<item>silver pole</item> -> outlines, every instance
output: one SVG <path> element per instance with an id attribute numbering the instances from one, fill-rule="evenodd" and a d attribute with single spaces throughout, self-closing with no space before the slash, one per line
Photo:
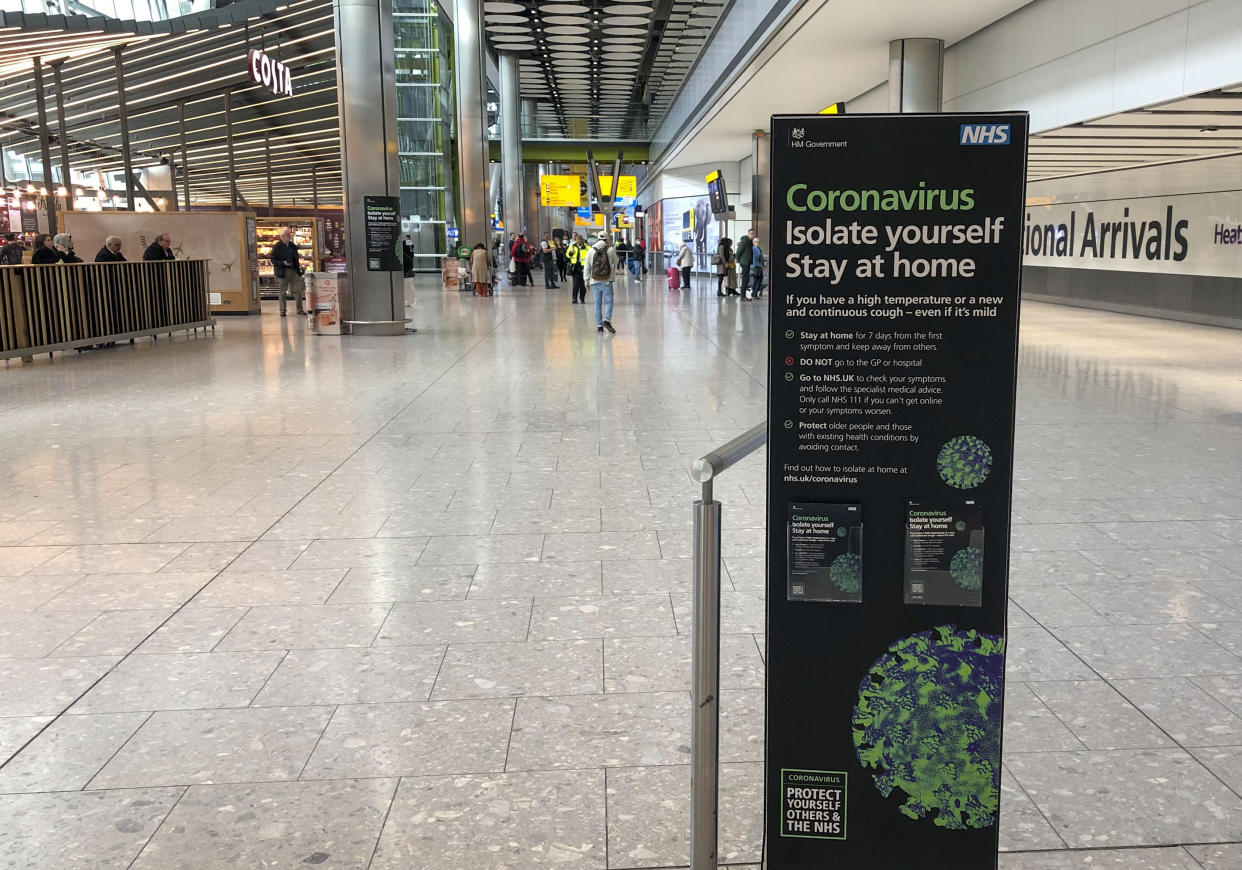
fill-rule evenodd
<path id="1" fill-rule="evenodd" d="M 136 207 L 133 170 L 130 146 L 130 135 L 126 102 L 123 57 L 123 47 L 115 47 L 113 51 L 117 89 L 118 109 L 124 177 L 128 211 L 134 211 Z"/>
<path id="2" fill-rule="evenodd" d="M 190 199 L 188 155 L 185 126 L 185 102 L 181 100 L 178 104 L 178 125 L 182 175 L 183 196 L 186 212 L 190 211 Z"/>
<path id="3" fill-rule="evenodd" d="M 717 870 L 719 742 L 719 703 L 721 504 L 712 499 L 712 484 L 710 480 L 703 484 L 703 498 L 694 503 L 693 532 L 693 572 L 692 658 L 691 815 L 691 870 Z"/>
<path id="4" fill-rule="evenodd" d="M 72 211 L 74 202 L 72 186 L 69 143 L 64 107 L 63 88 L 61 72 L 62 61 L 58 61 L 51 64 L 52 68 L 58 121 L 58 135 L 60 142 L 62 183 L 66 190 L 66 211 Z"/>
<path id="5" fill-rule="evenodd" d="M 752 137 L 752 225 L 755 230 L 762 250 L 766 256 L 769 250 L 770 238 L 770 142 L 767 132 L 760 130 L 755 130 Z"/>
<path id="6" fill-rule="evenodd" d="M 45 198 L 49 232 L 54 234 L 58 232 L 56 217 L 56 198 L 50 151 L 49 135 L 41 58 L 35 57 L 33 63 L 39 138 L 42 162 L 43 183 L 49 194 Z"/>
<path id="7" fill-rule="evenodd" d="M 514 52 L 500 51 L 499 56 L 500 88 L 500 112 L 502 143 L 501 153 L 503 184 L 503 222 L 505 230 L 510 233 L 522 232 L 525 223 L 523 193 L 522 133 L 521 124 L 521 105 L 519 81 L 519 56 Z"/>
<path id="8" fill-rule="evenodd" d="M 237 211 L 237 189 L 235 171 L 235 166 L 231 109 L 231 89 L 226 89 L 224 93 L 225 125 L 226 147 L 228 159 L 228 179 L 231 211 Z"/>
<path id="9" fill-rule="evenodd" d="M 274 216 L 274 202 L 270 144 L 270 134 L 265 133 L 264 141 L 265 147 L 265 162 L 266 184 L 268 207 L 268 217 Z"/>
<path id="10" fill-rule="evenodd" d="M 455 79 L 457 87 L 457 140 L 461 206 L 458 222 L 461 232 L 460 243 L 471 247 L 476 243 L 487 244 L 490 237 L 488 191 L 488 145 L 486 127 L 485 42 L 482 30 L 484 16 L 482 0 L 456 0 L 457 13 L 453 28 L 455 44 Z"/>

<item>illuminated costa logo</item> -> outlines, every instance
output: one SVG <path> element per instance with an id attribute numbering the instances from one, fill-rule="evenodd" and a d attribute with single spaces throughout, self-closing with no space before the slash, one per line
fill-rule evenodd
<path id="1" fill-rule="evenodd" d="M 279 61 L 270 58 L 262 52 L 257 50 L 249 50 L 248 59 L 249 78 L 256 84 L 260 84 L 269 89 L 277 96 L 293 96 L 293 91 L 291 71 L 286 65 Z"/>

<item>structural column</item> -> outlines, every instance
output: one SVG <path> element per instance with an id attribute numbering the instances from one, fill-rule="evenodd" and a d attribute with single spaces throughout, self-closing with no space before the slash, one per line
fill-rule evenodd
<path id="1" fill-rule="evenodd" d="M 369 271 L 364 198 L 368 196 L 400 197 L 397 149 L 395 64 L 392 0 L 333 0 L 336 40 L 342 173 L 346 232 L 346 252 L 352 327 L 354 335 L 402 335 L 405 329 L 404 278 L 399 268 L 394 271 Z"/>
<path id="2" fill-rule="evenodd" d="M 768 256 L 770 249 L 770 140 L 768 133 L 762 130 L 755 130 L 752 135 L 752 176 L 751 180 L 752 190 L 752 226 L 756 231 L 761 250 Z"/>
<path id="3" fill-rule="evenodd" d="M 540 181 L 541 169 L 540 164 L 525 164 L 525 176 L 524 187 L 526 198 L 525 212 L 526 218 L 525 230 L 529 239 L 539 239 L 541 235 L 542 215 L 540 207 Z"/>
<path id="4" fill-rule="evenodd" d="M 178 126 L 180 161 L 180 165 L 182 177 L 184 211 L 190 211 L 190 198 L 188 156 L 186 141 L 185 118 L 185 102 L 181 100 L 178 104 Z"/>
<path id="5" fill-rule="evenodd" d="M 238 190 L 236 182 L 235 153 L 234 149 L 232 120 L 231 89 L 225 89 L 224 96 L 225 134 L 228 163 L 228 176 L 230 209 L 236 212 L 238 204 Z"/>
<path id="6" fill-rule="evenodd" d="M 889 111 L 893 113 L 937 113 L 942 111 L 943 91 L 943 40 L 930 38 L 910 38 L 890 41 L 889 83 Z"/>
<path id="7" fill-rule="evenodd" d="M 500 112 L 502 143 L 501 153 L 503 181 L 503 220 L 505 229 L 510 233 L 520 232 L 525 225 L 523 190 L 521 107 L 519 80 L 519 62 L 517 53 L 503 51 L 499 53 L 500 95 Z"/>
<path id="8" fill-rule="evenodd" d="M 58 61 L 51 64 L 53 72 L 53 76 L 58 123 L 58 135 L 60 146 L 62 184 L 66 190 L 65 211 L 72 211 L 74 207 L 74 202 L 70 160 L 70 148 L 64 106 L 63 86 L 61 72 L 62 61 Z"/>
<path id="9" fill-rule="evenodd" d="M 56 197 L 50 150 L 49 131 L 42 71 L 41 58 L 35 57 L 33 63 L 38 129 L 42 162 L 43 183 L 47 193 L 45 198 L 49 232 L 54 234 L 58 232 L 56 217 Z"/>
<path id="10" fill-rule="evenodd" d="M 117 89 L 118 115 L 121 137 L 121 143 L 125 189 L 126 193 L 127 208 L 130 212 L 135 210 L 135 196 L 132 160 L 130 148 L 130 138 L 125 91 L 123 57 L 123 47 L 115 47 L 113 51 Z"/>
<path id="11" fill-rule="evenodd" d="M 456 17 L 454 22 L 455 60 L 454 78 L 457 90 L 457 140 L 461 212 L 458 216 L 461 244 L 471 247 L 477 242 L 489 247 L 490 237 L 488 191 L 489 186 L 486 95 L 482 0 L 456 0 Z"/>

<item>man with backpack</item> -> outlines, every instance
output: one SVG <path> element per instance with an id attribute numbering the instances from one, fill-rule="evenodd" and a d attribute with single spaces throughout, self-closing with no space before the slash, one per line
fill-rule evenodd
<path id="1" fill-rule="evenodd" d="M 532 250 L 523 233 L 519 233 L 510 250 L 511 259 L 516 264 L 515 285 L 523 286 L 529 283 L 533 284 L 531 273 Z"/>
<path id="2" fill-rule="evenodd" d="M 618 267 L 618 258 L 616 250 L 611 246 L 609 234 L 605 231 L 600 233 L 596 242 L 587 252 L 584 269 L 590 283 L 595 303 L 598 333 L 607 330 L 611 334 L 616 332 L 611 323 L 614 293 L 613 280 Z"/>

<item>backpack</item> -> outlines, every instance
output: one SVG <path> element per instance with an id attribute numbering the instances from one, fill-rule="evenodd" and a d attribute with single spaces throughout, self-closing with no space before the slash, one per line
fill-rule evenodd
<path id="1" fill-rule="evenodd" d="M 515 258 L 523 258 L 529 256 L 531 252 L 530 246 L 523 242 L 518 242 L 515 247 L 514 252 Z"/>
<path id="2" fill-rule="evenodd" d="M 612 268 L 607 255 L 607 247 L 600 249 L 595 249 L 595 253 L 591 260 L 590 277 L 599 282 L 605 282 L 612 279 Z"/>

